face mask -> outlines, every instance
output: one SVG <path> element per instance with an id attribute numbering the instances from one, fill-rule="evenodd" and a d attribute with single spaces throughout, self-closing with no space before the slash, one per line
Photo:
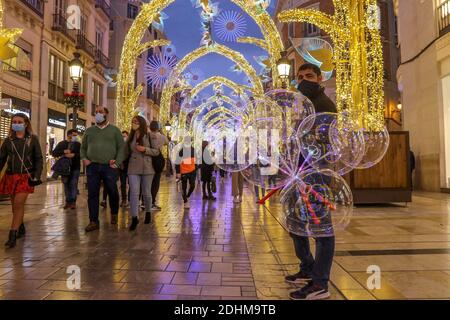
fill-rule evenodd
<path id="1" fill-rule="evenodd" d="M 132 124 L 132 128 L 135 132 L 136 131 L 139 129 L 140 125 L 136 124 Z"/>
<path id="2" fill-rule="evenodd" d="M 17 124 L 12 124 L 12 130 L 16 132 L 21 132 L 25 131 L 25 125 L 21 123 Z"/>
<path id="3" fill-rule="evenodd" d="M 72 142 L 79 142 L 80 141 L 78 136 L 74 136 L 73 138 L 72 136 Z"/>
<path id="4" fill-rule="evenodd" d="M 96 113 L 95 118 L 97 124 L 103 123 L 105 120 L 105 115 L 104 115 L 100 113 Z"/>
<path id="5" fill-rule="evenodd" d="M 123 139 L 125 142 L 127 141 L 127 137 L 124 136 Z"/>
<path id="6" fill-rule="evenodd" d="M 319 83 L 313 82 L 306 80 L 302 80 L 298 86 L 299 87 L 297 87 L 300 92 L 307 97 L 314 97 L 319 91 L 321 87 Z"/>

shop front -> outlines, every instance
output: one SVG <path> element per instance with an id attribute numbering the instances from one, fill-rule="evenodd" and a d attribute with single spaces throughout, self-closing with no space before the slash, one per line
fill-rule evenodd
<path id="1" fill-rule="evenodd" d="M 31 102 L 20 99 L 10 96 L 6 94 L 2 94 L 2 102 L 9 104 L 3 108 L 0 113 L 0 143 L 8 136 L 10 127 L 11 121 L 12 116 L 17 113 L 23 113 L 30 117 L 31 115 Z"/>
<path id="2" fill-rule="evenodd" d="M 65 139 L 65 135 L 67 126 L 66 115 L 63 113 L 52 109 L 48 109 L 47 139 L 46 142 L 46 156 L 47 176 L 51 177 L 53 173 L 51 170 L 52 165 L 54 164 L 55 160 L 51 154 L 52 150 L 56 147 L 57 144 Z"/>

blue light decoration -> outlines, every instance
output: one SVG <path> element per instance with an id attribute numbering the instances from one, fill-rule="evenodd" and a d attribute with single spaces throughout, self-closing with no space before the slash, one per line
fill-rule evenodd
<path id="1" fill-rule="evenodd" d="M 324 81 L 328 80 L 332 77 L 334 69 L 333 58 L 333 49 L 330 43 L 320 38 L 304 38 L 298 39 L 290 38 L 291 43 L 299 54 L 304 60 L 321 68 Z"/>
<path id="2" fill-rule="evenodd" d="M 260 14 L 266 11 L 269 6 L 270 6 L 271 0 L 253 0 L 255 5 L 257 9 Z"/>
<path id="3" fill-rule="evenodd" d="M 107 86 L 111 88 L 112 88 L 116 87 L 117 83 L 117 69 L 107 68 L 109 69 L 105 69 L 104 74 L 105 79 L 107 80 Z"/>
<path id="4" fill-rule="evenodd" d="M 231 66 L 231 69 L 230 67 L 229 71 L 239 74 L 241 74 L 243 71 L 239 66 L 235 64 L 236 65 Z"/>
<path id="5" fill-rule="evenodd" d="M 226 42 L 236 42 L 238 38 L 244 36 L 247 29 L 246 21 L 242 13 L 230 10 L 222 12 L 215 20 L 214 25 L 214 30 L 219 39 Z"/>
<path id="6" fill-rule="evenodd" d="M 152 26 L 156 29 L 162 32 L 163 32 L 164 28 L 164 21 L 168 19 L 169 17 L 168 15 L 163 12 L 160 12 L 155 18 L 153 22 L 152 21 Z"/>
<path id="7" fill-rule="evenodd" d="M 193 87 L 200 83 L 200 82 L 204 80 L 204 74 L 202 70 L 198 68 L 191 68 L 185 72 L 184 76 L 188 83 Z"/>
<path id="8" fill-rule="evenodd" d="M 169 45 L 165 46 L 164 45 L 163 50 L 164 54 L 168 57 L 175 56 L 176 54 L 176 47 L 172 44 Z"/>
<path id="9" fill-rule="evenodd" d="M 267 56 L 254 56 L 255 61 L 258 63 L 261 68 L 259 74 L 260 75 L 265 74 L 271 71 L 271 65 L 270 58 Z"/>
<path id="10" fill-rule="evenodd" d="M 148 82 L 153 86 L 151 87 L 161 89 L 170 76 L 177 62 L 176 56 L 168 56 L 162 53 L 159 53 L 149 57 L 144 67 L 144 74 Z"/>

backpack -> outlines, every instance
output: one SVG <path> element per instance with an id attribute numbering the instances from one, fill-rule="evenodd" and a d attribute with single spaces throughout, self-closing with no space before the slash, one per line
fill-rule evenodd
<path id="1" fill-rule="evenodd" d="M 160 153 L 156 156 L 152 156 L 152 164 L 155 171 L 155 173 L 162 173 L 164 169 L 165 165 L 165 159 L 160 150 Z M 152 146 L 151 137 L 149 133 L 148 135 L 150 146 L 150 148 L 154 148 Z"/>
<path id="2" fill-rule="evenodd" d="M 71 170 L 72 160 L 66 157 L 62 156 L 55 162 L 51 168 L 52 171 L 61 176 L 70 176 L 71 172 Z M 68 147 L 69 150 L 71 146 L 69 142 Z"/>

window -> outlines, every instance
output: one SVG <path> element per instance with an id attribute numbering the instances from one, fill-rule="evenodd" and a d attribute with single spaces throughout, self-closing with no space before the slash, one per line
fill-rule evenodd
<path id="1" fill-rule="evenodd" d="M 96 44 L 96 49 L 102 51 L 103 53 L 103 33 L 97 30 L 96 33 L 96 39 L 95 46 Z"/>
<path id="2" fill-rule="evenodd" d="M 137 6 L 132 4 L 128 3 L 127 13 L 127 17 L 130 19 L 135 19 L 137 17 L 138 13 L 139 10 Z"/>
<path id="3" fill-rule="evenodd" d="M 295 38 L 295 23 L 290 23 L 288 26 L 288 36 L 291 38 Z"/>
<path id="4" fill-rule="evenodd" d="M 68 73 L 67 66 L 66 62 L 59 58 L 53 54 L 50 54 L 49 59 L 49 81 L 48 98 L 55 101 L 62 103 L 64 102 L 64 96 L 66 85 L 66 78 Z"/>
<path id="5" fill-rule="evenodd" d="M 114 20 L 112 20 L 111 19 L 110 24 L 109 30 L 112 31 L 114 30 Z"/>
<path id="6" fill-rule="evenodd" d="M 3 61 L 2 68 L 3 70 L 12 72 L 28 79 L 31 79 L 32 59 L 32 45 L 25 41 L 19 38 L 16 42 L 13 48 L 17 55 L 19 55 L 19 50 L 21 55 L 25 54 L 28 59 L 18 58 L 18 56 L 14 58 L 8 59 Z"/>
<path id="7" fill-rule="evenodd" d="M 92 81 L 92 108 L 91 113 L 94 117 L 96 107 L 101 106 L 103 102 L 103 86 L 97 82 L 96 81 Z"/>
<path id="8" fill-rule="evenodd" d="M 87 28 L 87 17 L 83 14 L 82 13 L 80 20 L 80 34 L 84 36 L 85 36 Z"/>
<path id="9" fill-rule="evenodd" d="M 66 16 L 66 11 L 67 5 L 66 0 L 55 0 L 55 2 L 54 13 L 64 17 Z"/>
<path id="10" fill-rule="evenodd" d="M 305 32 L 305 36 L 309 37 L 310 36 L 316 36 L 320 34 L 320 29 L 316 26 L 312 24 L 308 23 L 305 23 L 305 27 L 304 32 Z"/>

